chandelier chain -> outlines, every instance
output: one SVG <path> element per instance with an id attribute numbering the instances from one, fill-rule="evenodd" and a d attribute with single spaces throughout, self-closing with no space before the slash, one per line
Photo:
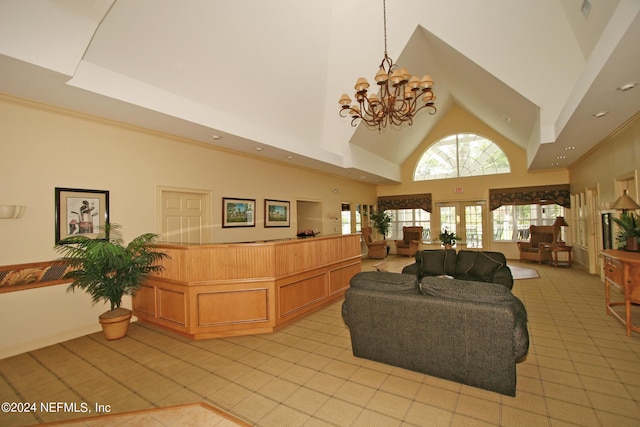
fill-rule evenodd
<path id="1" fill-rule="evenodd" d="M 387 44 L 387 31 L 386 10 L 386 0 L 383 0 L 383 18 L 384 38 L 384 51 L 385 59 L 388 55 Z"/>

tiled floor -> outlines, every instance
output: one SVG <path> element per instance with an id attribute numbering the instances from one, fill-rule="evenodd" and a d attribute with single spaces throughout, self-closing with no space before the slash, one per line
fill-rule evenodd
<path id="1" fill-rule="evenodd" d="M 605 314 L 603 286 L 598 278 L 574 268 L 557 268 L 509 261 L 515 265 L 536 268 L 539 278 L 516 281 L 513 292 L 524 301 L 529 314 L 531 345 L 528 358 L 518 365 L 517 397 L 513 398 L 377 363 L 355 358 L 351 354 L 349 333 L 340 316 L 340 301 L 272 334 L 211 340 L 192 341 L 143 324 L 132 324 L 128 338 L 110 343 L 98 333 L 9 358 L 0 361 L 0 402 L 85 402 L 93 412 L 96 404 L 108 405 L 114 413 L 195 402 L 205 402 L 259 426 L 459 426 L 463 425 L 512 426 L 640 426 L 640 333 L 627 337 L 623 326 L 615 319 Z M 0 413 L 0 426 L 18 426 L 81 417 L 87 413 L 43 412 L 39 406 L 35 413 Z M 363 270 L 371 269 L 372 261 L 364 260 Z"/>

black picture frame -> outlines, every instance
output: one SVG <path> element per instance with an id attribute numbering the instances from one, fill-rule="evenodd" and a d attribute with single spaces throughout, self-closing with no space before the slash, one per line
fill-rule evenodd
<path id="1" fill-rule="evenodd" d="M 224 198 L 223 199 L 223 211 L 222 213 L 223 221 L 222 228 L 243 227 L 255 227 L 256 199 Z"/>
<path id="2" fill-rule="evenodd" d="M 74 235 L 83 235 L 94 239 L 104 232 L 106 227 L 109 223 L 109 191 L 103 190 L 98 190 L 55 187 L 55 243 L 58 244 L 62 239 Z"/>
<path id="3" fill-rule="evenodd" d="M 290 214 L 291 210 L 289 201 L 265 199 L 264 218 L 264 227 L 290 227 Z"/>

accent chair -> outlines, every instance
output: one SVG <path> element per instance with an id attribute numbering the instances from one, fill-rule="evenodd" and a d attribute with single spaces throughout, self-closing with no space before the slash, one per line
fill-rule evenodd
<path id="1" fill-rule="evenodd" d="M 422 226 L 403 226 L 403 240 L 395 240 L 396 249 L 397 255 L 406 255 L 410 257 L 414 256 L 419 249 L 419 245 L 422 240 L 423 228 Z"/>
<path id="2" fill-rule="evenodd" d="M 384 259 L 387 255 L 387 242 L 383 240 L 384 241 L 374 241 L 372 236 L 373 232 L 371 226 L 362 227 L 362 233 L 363 239 L 368 249 L 368 258 L 377 258 Z"/>

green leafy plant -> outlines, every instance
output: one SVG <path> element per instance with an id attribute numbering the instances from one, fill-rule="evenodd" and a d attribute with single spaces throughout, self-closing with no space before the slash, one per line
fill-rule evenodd
<path id="1" fill-rule="evenodd" d="M 444 245 L 451 245 L 451 246 L 455 245 L 456 241 L 460 239 L 460 237 L 453 232 L 449 232 L 446 228 L 439 234 L 439 241 Z"/>
<path id="2" fill-rule="evenodd" d="M 371 213 L 371 219 L 377 232 L 381 234 L 384 239 L 389 232 L 390 224 L 393 219 L 386 211 L 380 211 L 378 212 Z"/>
<path id="3" fill-rule="evenodd" d="M 109 303 L 112 311 L 119 308 L 124 295 L 133 295 L 143 284 L 150 274 L 161 272 L 165 268 L 157 263 L 161 260 L 170 257 L 166 254 L 154 249 L 153 244 L 159 235 L 151 233 L 143 234 L 133 239 L 129 244 L 125 246 L 119 232 L 119 226 L 114 224 L 107 224 L 103 232 L 95 240 L 82 235 L 76 235 L 68 237 L 62 240 L 55 246 L 55 250 L 63 255 L 63 260 L 69 263 L 71 268 L 63 277 L 72 280 L 66 291 L 72 292 L 78 289 L 86 291 L 91 297 L 93 304 L 103 301 Z"/>
<path id="4" fill-rule="evenodd" d="M 628 237 L 633 237 L 637 238 L 640 237 L 640 227 L 638 224 L 638 220 L 632 212 L 623 212 L 619 218 L 613 217 L 613 221 L 619 226 L 619 230 L 617 234 L 616 239 L 618 243 L 618 247 L 622 248 L 626 246 Z"/>

